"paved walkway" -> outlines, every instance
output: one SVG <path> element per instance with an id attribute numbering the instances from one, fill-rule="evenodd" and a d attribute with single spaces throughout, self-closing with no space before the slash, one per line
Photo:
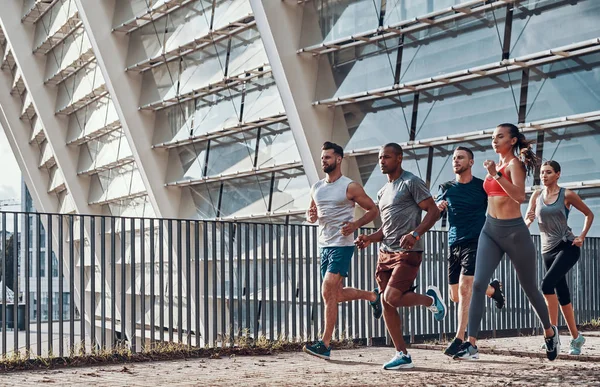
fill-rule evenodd
<path id="1" fill-rule="evenodd" d="M 383 371 L 380 366 L 394 354 L 391 348 L 372 347 L 335 351 L 331 361 L 320 360 L 301 353 L 287 353 L 257 357 L 229 357 L 218 359 L 196 359 L 161 362 L 113 365 L 40 371 L 18 372 L 0 375 L 1 385 L 30 386 L 44 383 L 60 385 L 155 386 L 185 386 L 240 385 L 244 386 L 283 385 L 291 386 L 310 385 L 376 385 L 380 386 L 395 385 L 415 386 L 430 385 L 475 385 L 488 386 L 511 385 L 555 386 L 582 385 L 600 385 L 600 332 L 587 333 L 588 340 L 584 348 L 585 357 L 576 360 L 566 355 L 554 362 L 536 356 L 543 353 L 540 346 L 543 342 L 541 337 L 524 337 L 480 341 L 480 347 L 484 351 L 495 350 L 496 354 L 484 354 L 479 361 L 464 362 L 454 361 L 443 355 L 438 349 L 414 349 L 410 351 L 416 366 L 412 371 Z M 534 356 L 514 356 L 503 354 L 514 350 Z M 568 337 L 563 335 L 563 356 L 568 350 Z"/>

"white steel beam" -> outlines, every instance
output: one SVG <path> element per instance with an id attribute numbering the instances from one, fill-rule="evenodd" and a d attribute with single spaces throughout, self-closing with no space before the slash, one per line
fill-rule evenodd
<path id="1" fill-rule="evenodd" d="M 115 6 L 115 0 L 100 1 L 94 0 L 76 0 L 79 14 L 89 39 L 96 55 L 96 59 L 105 80 L 106 87 L 110 94 L 144 183 L 150 200 L 158 217 L 178 218 L 179 214 L 179 206 L 182 193 L 178 190 L 167 190 L 164 186 L 166 179 L 168 156 L 168 152 L 159 152 L 152 149 L 152 140 L 154 128 L 154 113 L 140 112 L 138 109 L 142 87 L 142 74 L 125 73 L 129 36 L 112 32 L 112 19 Z"/>

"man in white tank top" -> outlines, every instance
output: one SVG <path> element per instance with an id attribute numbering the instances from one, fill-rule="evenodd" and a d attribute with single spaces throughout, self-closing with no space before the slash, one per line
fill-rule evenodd
<path id="1" fill-rule="evenodd" d="M 311 345 L 304 346 L 304 352 L 325 359 L 329 359 L 331 350 L 330 343 L 337 320 L 338 303 L 355 300 L 366 300 L 370 302 L 375 317 L 380 319 L 382 312 L 379 290 L 367 291 L 344 286 L 343 281 L 347 276 L 354 249 L 354 232 L 361 227 L 375 219 L 378 214 L 378 208 L 366 193 L 361 185 L 342 175 L 341 168 L 343 157 L 343 149 L 339 145 L 329 142 L 324 142 L 322 149 L 321 158 L 322 168 L 326 175 L 325 179 L 319 181 L 311 188 L 311 200 L 307 215 L 308 222 L 313 223 L 318 222 L 319 227 L 318 238 L 321 258 L 322 294 L 325 306 L 325 327 L 322 339 Z M 354 209 L 356 203 L 366 211 L 360 219 L 354 220 Z"/>

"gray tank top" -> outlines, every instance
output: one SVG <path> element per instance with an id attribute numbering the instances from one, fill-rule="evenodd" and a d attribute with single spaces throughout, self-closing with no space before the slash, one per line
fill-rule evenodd
<path id="1" fill-rule="evenodd" d="M 541 192 L 537 199 L 536 210 L 536 216 L 538 220 L 541 237 L 541 249 L 542 253 L 547 253 L 564 241 L 573 241 L 575 237 L 567 223 L 568 220 L 569 210 L 564 204 L 565 198 L 565 189 L 561 187 L 557 199 L 551 204 L 545 204 L 544 197 L 545 189 Z"/>
<path id="2" fill-rule="evenodd" d="M 354 202 L 347 199 L 347 189 L 352 180 L 344 176 L 342 176 L 332 183 L 328 183 L 323 179 L 314 184 L 311 190 L 311 196 L 316 204 L 318 212 L 318 220 L 319 228 L 318 243 L 320 247 L 336 247 L 353 246 L 354 235 L 344 236 L 340 233 L 344 222 L 351 222 L 354 217 Z"/>

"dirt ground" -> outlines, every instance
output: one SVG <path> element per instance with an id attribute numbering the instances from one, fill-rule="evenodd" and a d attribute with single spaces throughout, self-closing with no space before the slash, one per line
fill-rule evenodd
<path id="1" fill-rule="evenodd" d="M 46 384 L 66 385 L 149 386 L 186 386 L 190 385 L 207 386 L 282 386 L 321 385 L 352 386 L 376 385 L 431 386 L 437 385 L 510 386 L 530 385 L 543 386 L 600 385 L 600 332 L 591 332 L 586 335 L 588 340 L 584 348 L 584 356 L 578 359 L 567 355 L 568 349 L 568 337 L 562 336 L 563 346 L 562 357 L 553 363 L 538 356 L 543 353 L 539 346 L 543 343 L 541 337 L 527 337 L 487 340 L 479 342 L 483 353 L 478 361 L 453 361 L 431 345 L 426 349 L 410 349 L 416 367 L 412 370 L 396 371 L 385 371 L 380 368 L 393 354 L 393 348 L 371 347 L 334 351 L 330 361 L 321 360 L 302 353 L 286 353 L 256 357 L 228 357 L 217 359 L 194 359 L 163 362 L 112 365 L 42 371 L 28 371 L 0 374 L 0 385 L 27 386 Z M 520 356 L 508 355 L 518 351 Z"/>

